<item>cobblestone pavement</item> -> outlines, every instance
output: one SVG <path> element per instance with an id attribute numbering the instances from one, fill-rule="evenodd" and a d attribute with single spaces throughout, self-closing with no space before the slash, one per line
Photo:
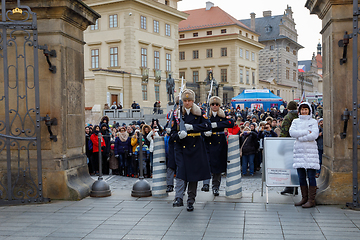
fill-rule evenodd
<path id="1" fill-rule="evenodd" d="M 319 206 L 309 209 L 294 207 L 293 202 L 299 199 L 299 196 L 283 196 L 279 194 L 282 188 L 269 188 L 269 204 L 266 204 L 265 195 L 261 197 L 261 176 L 258 172 L 254 177 L 242 177 L 243 197 L 239 199 L 228 199 L 224 197 L 225 191 L 225 178 L 222 182 L 220 196 L 214 197 L 210 192 L 206 193 L 199 191 L 202 185 L 200 182 L 194 212 L 187 212 L 185 207 L 172 208 L 172 201 L 175 193 L 170 193 L 168 197 L 162 198 L 149 197 L 141 198 L 131 197 L 132 186 L 138 179 L 116 176 L 104 176 L 112 188 L 112 196 L 104 198 L 94 198 L 88 197 L 80 201 L 53 201 L 48 204 L 13 206 L 0 207 L 0 239 L 15 240 L 78 240 L 82 239 L 93 240 L 97 239 L 192 240 L 245 239 L 297 239 L 302 240 L 306 239 L 345 240 L 360 239 L 360 212 L 344 209 L 339 205 Z M 152 179 L 146 179 L 151 185 Z"/>

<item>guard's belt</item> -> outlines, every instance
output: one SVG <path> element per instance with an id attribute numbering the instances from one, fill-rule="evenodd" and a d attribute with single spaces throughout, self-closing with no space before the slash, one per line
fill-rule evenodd
<path id="1" fill-rule="evenodd" d="M 190 133 L 188 134 L 187 135 L 187 136 L 192 137 L 193 137 L 201 136 L 201 133 Z"/>
<path id="2" fill-rule="evenodd" d="M 212 134 L 214 135 L 221 134 L 226 134 L 223 132 L 213 132 Z"/>

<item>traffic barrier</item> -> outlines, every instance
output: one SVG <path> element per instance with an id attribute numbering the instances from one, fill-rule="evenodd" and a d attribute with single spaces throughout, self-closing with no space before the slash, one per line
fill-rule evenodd
<path id="1" fill-rule="evenodd" d="M 241 198 L 242 196 L 242 191 L 241 172 L 240 161 L 239 140 L 239 136 L 237 135 L 229 135 L 228 138 L 228 159 L 227 164 L 226 187 L 226 197 L 231 198 Z"/>
<path id="2" fill-rule="evenodd" d="M 167 186 L 166 181 L 166 159 L 164 138 L 160 137 L 156 136 L 158 137 L 154 137 L 154 142 L 153 163 L 153 172 L 152 177 L 153 181 L 152 192 L 152 196 L 157 197 L 165 197 L 169 195 L 166 191 Z"/>

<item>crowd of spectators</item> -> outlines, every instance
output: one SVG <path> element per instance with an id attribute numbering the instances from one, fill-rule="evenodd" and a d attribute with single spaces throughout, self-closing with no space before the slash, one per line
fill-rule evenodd
<path id="1" fill-rule="evenodd" d="M 88 160 L 89 174 L 94 175 L 99 173 L 98 159 L 99 153 L 98 138 L 97 134 L 101 131 L 102 137 L 101 149 L 103 174 L 116 174 L 131 177 L 138 177 L 140 168 L 142 167 L 145 177 L 152 177 L 153 154 L 154 146 L 153 140 L 155 136 L 164 136 L 166 150 L 168 136 L 164 128 L 160 124 L 158 119 L 154 119 L 148 124 L 143 121 L 134 121 L 129 124 L 114 122 L 110 125 L 108 116 L 104 116 L 98 125 L 87 124 L 85 128 L 86 142 L 86 153 Z M 286 101 L 279 108 L 275 108 L 265 110 L 261 109 L 240 109 L 239 107 L 235 109 L 227 105 L 221 106 L 224 110 L 236 123 L 234 127 L 225 130 L 225 135 L 239 135 L 239 144 L 242 154 L 241 163 L 243 175 L 253 176 L 255 172 L 260 170 L 262 160 L 263 140 L 266 137 L 280 137 L 282 121 L 288 112 Z M 314 108 L 314 118 L 321 122 L 321 130 L 322 128 L 322 105 L 313 103 L 311 107 Z M 143 167 L 139 165 L 139 151 L 143 151 Z M 140 149 L 139 143 L 140 131 L 142 134 L 142 141 L 143 145 Z M 131 105 L 135 109 L 140 106 L 135 102 Z M 202 109 L 206 110 L 206 104 L 199 104 Z M 154 110 L 158 107 L 159 102 L 154 104 Z M 117 106 L 115 104 L 111 107 Z"/>

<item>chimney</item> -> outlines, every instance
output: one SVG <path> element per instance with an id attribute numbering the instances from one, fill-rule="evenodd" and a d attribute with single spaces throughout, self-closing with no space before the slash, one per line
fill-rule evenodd
<path id="1" fill-rule="evenodd" d="M 255 31 L 255 17 L 256 15 L 253 11 L 251 14 L 250 12 L 251 20 L 251 29 Z"/>
<path id="2" fill-rule="evenodd" d="M 209 1 L 207 2 L 206 3 L 206 10 L 210 10 L 212 6 L 213 7 L 215 5 L 211 2 Z"/>
<path id="3" fill-rule="evenodd" d="M 272 13 L 272 11 L 270 10 L 266 11 L 263 11 L 263 17 L 271 17 Z"/>

